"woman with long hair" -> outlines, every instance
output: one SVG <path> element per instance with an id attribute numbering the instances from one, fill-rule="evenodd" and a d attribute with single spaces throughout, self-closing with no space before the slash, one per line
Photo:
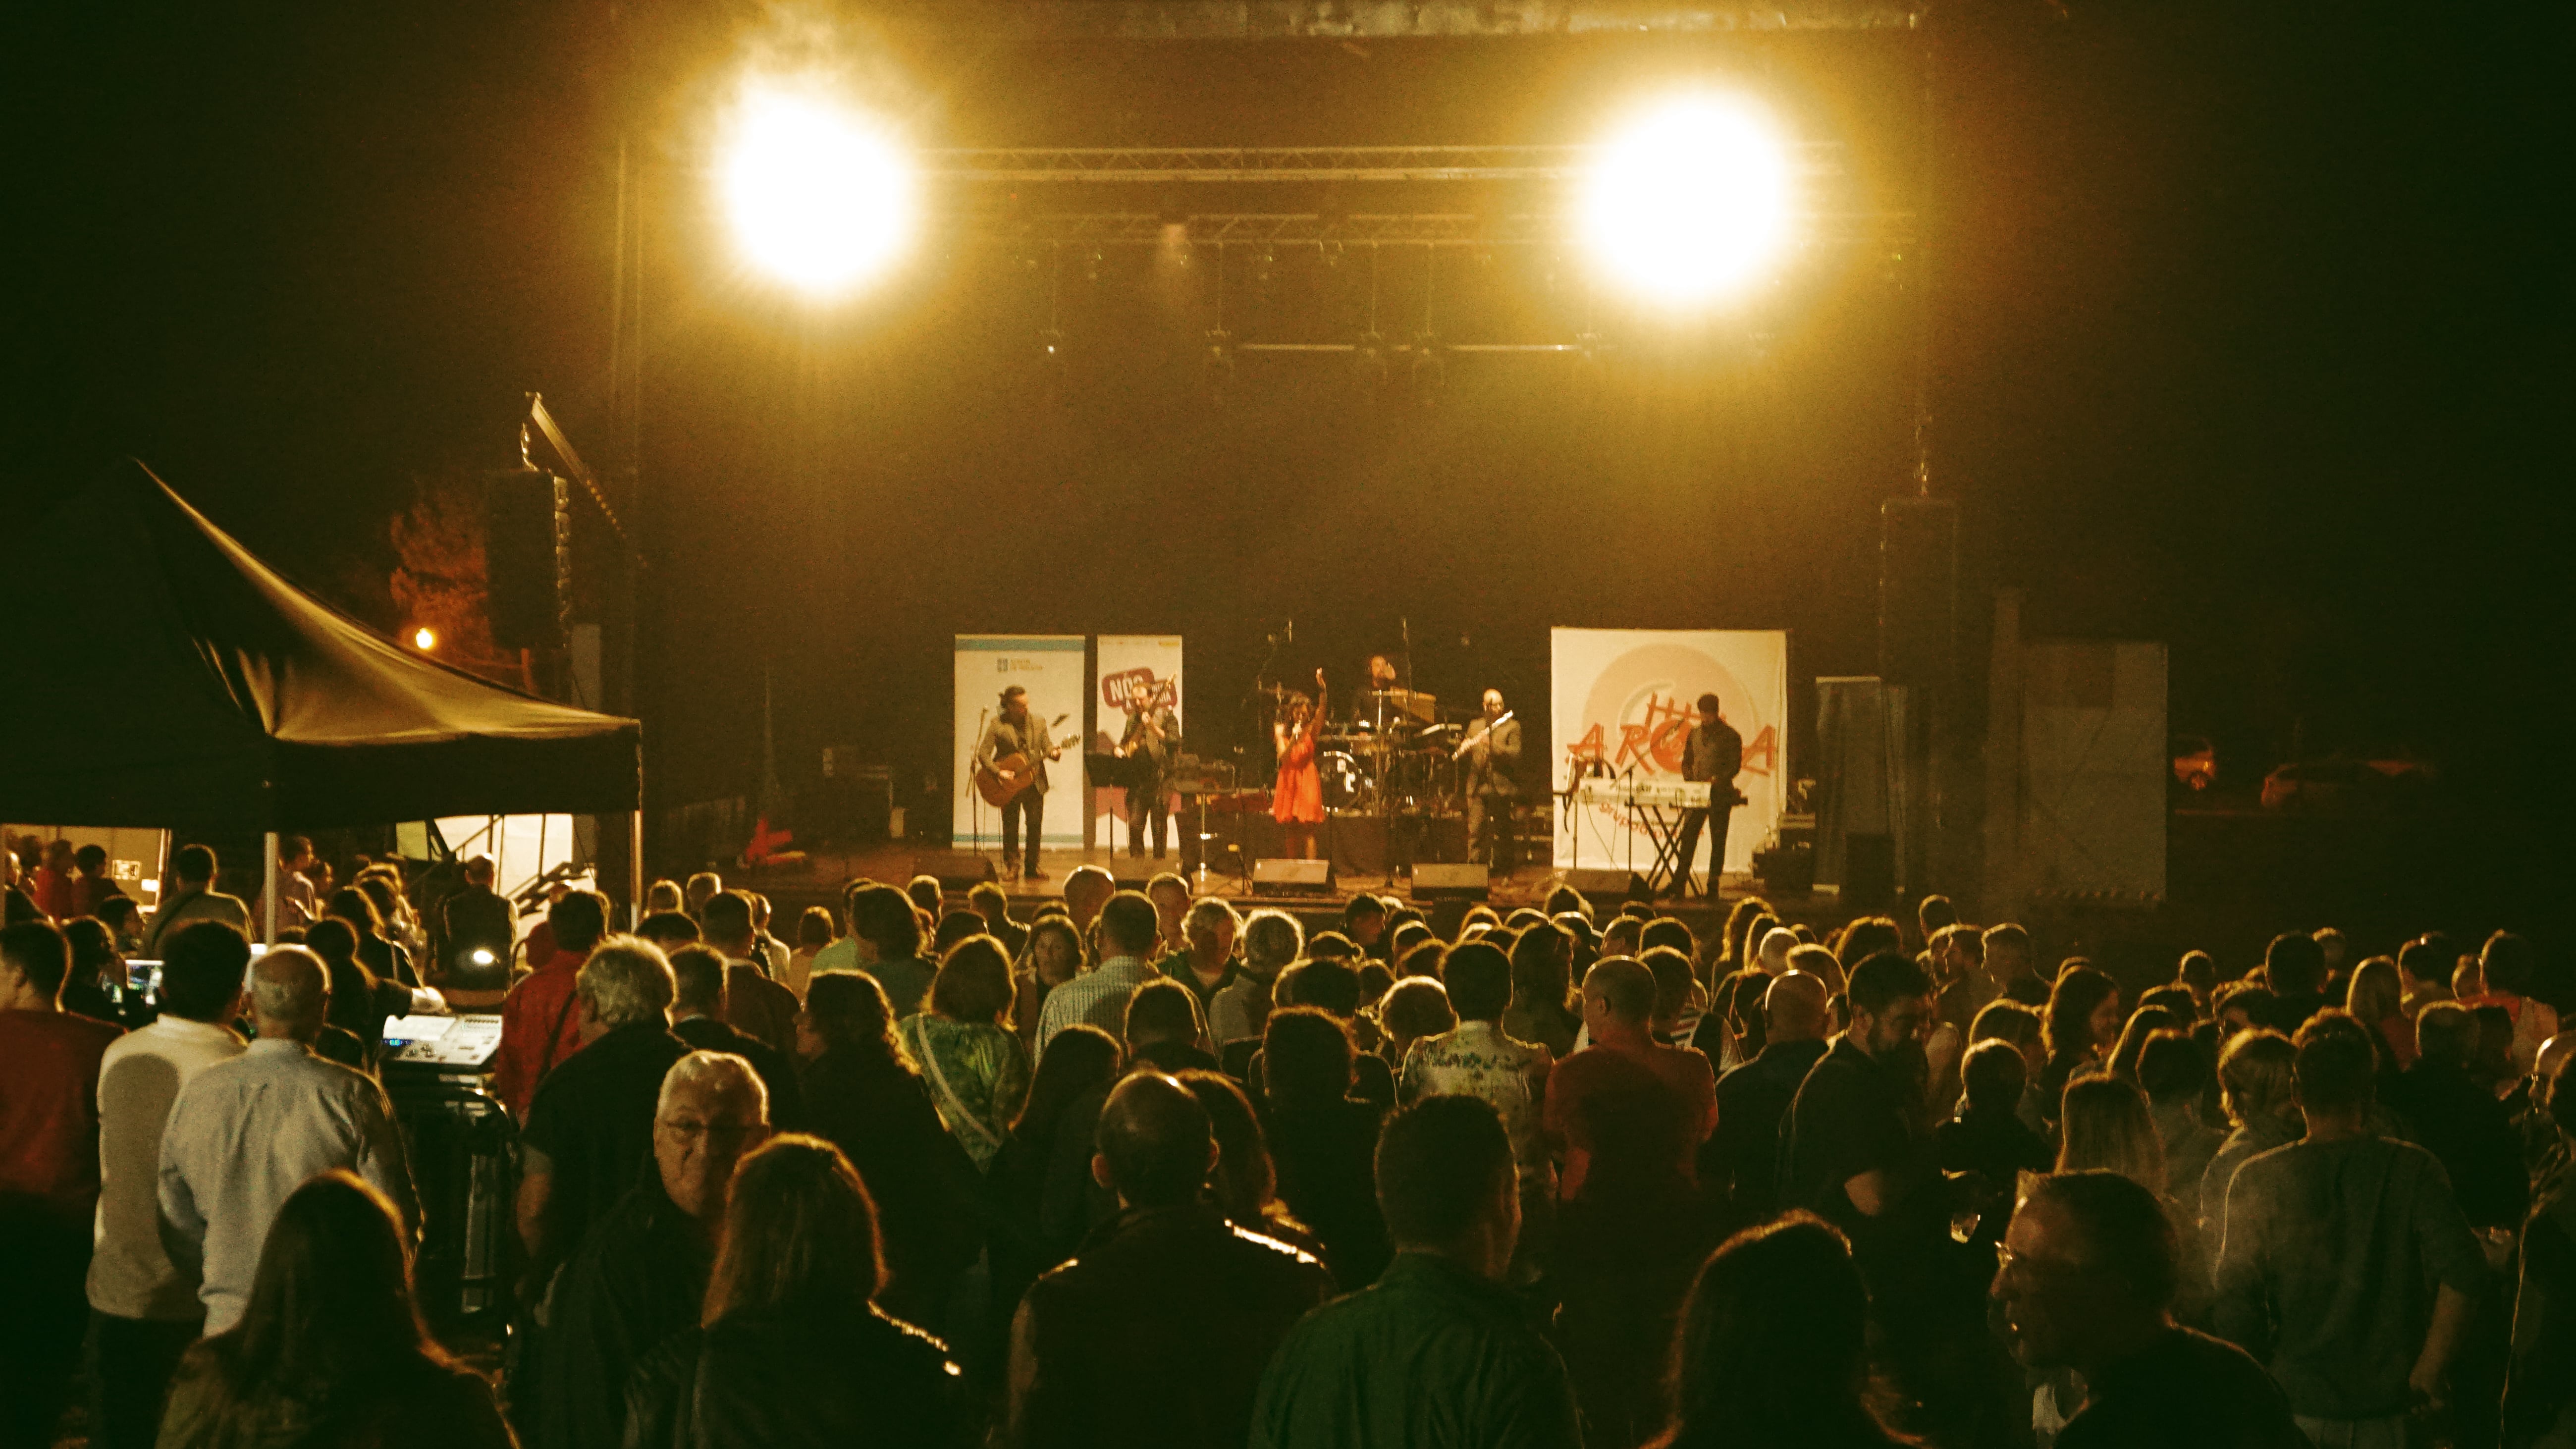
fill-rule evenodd
<path id="1" fill-rule="evenodd" d="M 889 1307 L 923 1321 L 933 1321 L 958 1273 L 976 1259 L 982 1239 L 980 1187 L 974 1165 L 942 1123 L 926 1083 L 896 1038 L 885 991 L 873 977 L 857 972 L 827 972 L 812 979 L 805 1007 L 795 1019 L 807 1118 L 817 1133 L 845 1153 L 873 1193 L 886 1246 Z"/>
<path id="2" fill-rule="evenodd" d="M 801 1002 L 807 994 L 816 957 L 836 940 L 836 924 L 832 912 L 824 907 L 806 907 L 799 915 L 797 923 L 797 946 L 790 952 L 779 979 L 793 991 Z"/>
<path id="3" fill-rule="evenodd" d="M 946 951 L 928 996 L 928 1009 L 903 1020 L 896 1031 L 903 1050 L 922 1068 L 943 1122 L 979 1170 L 987 1168 L 1001 1148 L 1029 1090 L 1030 1068 L 1027 1050 L 1007 1024 L 1013 993 L 1010 965 L 1003 945 L 991 935 L 975 934 Z"/>
<path id="4" fill-rule="evenodd" d="M 2054 1170 L 2060 1173 L 2100 1169 L 2113 1171 L 2162 1196 L 2165 1189 L 2165 1167 L 2162 1146 L 2145 1093 L 2132 1081 L 2108 1074 L 2077 1078 L 2065 1086 L 2061 1111 L 2061 1142 Z"/>
<path id="5" fill-rule="evenodd" d="M 1503 1031 L 1511 1037 L 1546 1047 L 1559 1060 L 1572 1052 L 1582 1021 L 1570 1004 L 1572 993 L 1571 967 L 1573 940 L 1563 927 L 1543 920 L 1525 927 L 1509 945 L 1513 998 L 1501 1021 Z"/>
<path id="6" fill-rule="evenodd" d="M 1278 1176 L 1280 1196 L 1326 1245 L 1325 1263 L 1338 1283 L 1355 1287 L 1374 1282 L 1392 1254 L 1375 1194 L 1373 1157 L 1381 1119 L 1380 1107 L 1351 1095 L 1354 1049 L 1343 1023 L 1319 1007 L 1297 1006 L 1274 1011 L 1266 1022 L 1262 1058 L 1263 1094 L 1261 1116 Z"/>
<path id="7" fill-rule="evenodd" d="M 2383 1066 L 2383 1076 L 2412 1066 L 2416 1053 L 2413 1024 L 2403 1011 L 2404 984 L 2394 959 L 2378 955 L 2360 962 L 2351 973 L 2345 1010 L 2375 1035 Z"/>
<path id="8" fill-rule="evenodd" d="M 677 1334 L 644 1358 L 628 1389 L 629 1449 L 699 1449 L 743 1443 L 797 1449 L 860 1444 L 944 1446 L 964 1442 L 958 1371 L 939 1339 L 881 1310 L 875 1301 L 887 1282 L 871 1194 L 846 1157 L 828 1142 L 803 1134 L 784 1134 L 746 1155 L 733 1178 L 699 1328 Z"/>
<path id="9" fill-rule="evenodd" d="M 1328 692 L 1323 671 L 1316 670 L 1317 696 L 1310 702 L 1302 692 L 1290 692 L 1281 703 L 1280 715 L 1272 724 L 1278 767 L 1272 817 L 1282 827 L 1285 853 L 1297 858 L 1314 858 L 1315 829 L 1324 819 L 1316 740 L 1328 708 Z"/>
<path id="10" fill-rule="evenodd" d="M 1081 1208 L 1088 1177 L 1089 1144 L 1058 1137 L 1091 1131 L 1089 1115 L 1073 1109 L 1084 1102 L 1097 1107 L 1119 1074 L 1124 1052 L 1118 1040 L 1097 1027 L 1078 1023 L 1055 1034 L 1033 1071 L 1028 1092 L 1005 1142 L 984 1179 L 996 1220 L 991 1244 L 992 1322 L 1007 1325 L 1022 1293 L 1039 1274 L 1072 1255 L 1088 1225 Z M 1081 1176 L 1051 1171 L 1059 1161 L 1079 1159 Z M 1055 916 L 1032 924 L 1034 952 L 1037 929 Z"/>
<path id="11" fill-rule="evenodd" d="M 1208 1182 L 1208 1195 L 1216 1207 L 1238 1228 L 1296 1246 L 1322 1260 L 1325 1251 L 1322 1242 L 1278 1200 L 1276 1167 L 1258 1118 L 1239 1084 L 1221 1072 L 1193 1068 L 1177 1073 L 1177 1079 L 1197 1097 L 1208 1114 L 1219 1157 Z"/>
<path id="12" fill-rule="evenodd" d="M 515 1444 L 485 1380 L 442 1353 L 424 1330 L 414 1300 L 407 1253 L 393 1209 L 377 1191 L 345 1170 L 316 1176 L 285 1199 L 268 1233 L 243 1317 L 234 1328 L 200 1341 L 184 1357 L 162 1421 L 158 1449 L 295 1449 L 319 1445 L 365 1445 L 377 1449 L 497 1449 Z"/>
<path id="13" fill-rule="evenodd" d="M 1796 1212 L 1770 1224 L 1737 1233 L 1705 1261 L 1691 1289 L 1672 1354 L 1670 1422 L 1651 1449 L 1879 1449 L 1904 1443 L 1885 1429 L 1871 1406 L 1866 1347 L 1868 1297 L 1843 1235 L 1811 1214 Z"/>
<path id="14" fill-rule="evenodd" d="M 2306 1128 L 2296 1103 L 2293 1070 L 2295 1050 L 2289 1037 L 2273 1029 L 2242 1030 L 2229 1039 L 2221 1052 L 2217 1073 L 2221 1106 L 2232 1130 L 2213 1155 L 2200 1180 L 2199 1220 L 2204 1233 L 2217 1233 L 2222 1227 L 2227 1192 L 2237 1168 L 2253 1156 L 2301 1139 Z"/>
<path id="15" fill-rule="evenodd" d="M 127 968 L 109 926 L 97 917 L 79 916 L 62 923 L 61 929 L 70 953 L 69 969 L 58 1002 L 63 1011 L 113 1023 L 124 1019 L 121 1005 L 127 992 Z"/>
<path id="16" fill-rule="evenodd" d="M 2112 978 L 2079 958 L 2065 962 L 2054 983 L 2043 1016 L 2042 1036 L 2048 1056 L 2036 1084 L 2040 1110 L 2054 1123 L 2066 1084 L 2074 1076 L 2103 1064 L 2122 1026 L 2118 986 Z"/>
<path id="17" fill-rule="evenodd" d="M 398 982 L 407 987 L 420 984 L 408 952 L 389 938 L 384 917 L 370 894 L 354 886 L 334 892 L 327 900 L 324 916 L 346 922 L 357 934 L 357 958 L 376 978 Z"/>
<path id="18" fill-rule="evenodd" d="M 1722 946 L 1714 975 L 1722 975 L 1754 965 L 1753 954 L 1760 938 L 1752 929 L 1758 918 L 1775 917 L 1774 908 L 1757 896 L 1748 896 L 1737 902 L 1729 911 L 1722 931 Z"/>
<path id="19" fill-rule="evenodd" d="M 427 957 L 427 938 L 410 901 L 404 893 L 403 882 L 397 867 L 390 863 L 379 863 L 361 872 L 352 882 L 353 887 L 366 894 L 381 918 L 385 937 L 417 958 Z"/>
<path id="20" fill-rule="evenodd" d="M 2182 1030 L 2190 1024 L 2188 1019 L 2162 1006 L 2142 1005 L 2129 1015 L 2108 1055 L 2107 1068 L 2110 1074 L 2134 1083 L 2139 1082 L 2138 1067 L 2145 1044 L 2152 1033 L 2161 1030 Z"/>

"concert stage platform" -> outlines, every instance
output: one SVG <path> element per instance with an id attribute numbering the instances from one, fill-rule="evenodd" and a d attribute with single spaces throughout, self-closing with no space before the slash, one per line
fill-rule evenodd
<path id="1" fill-rule="evenodd" d="M 1009 896 L 1014 916 L 1025 921 L 1046 900 L 1060 898 L 1065 877 L 1085 863 L 1108 869 L 1121 886 L 1141 889 L 1154 874 L 1178 870 L 1177 861 L 1136 858 L 1106 849 L 1045 851 L 1041 862 L 1048 879 L 1036 882 L 999 880 L 999 853 L 973 854 L 904 842 L 853 853 L 830 851 L 780 864 L 724 872 L 727 884 L 760 892 L 772 902 L 775 931 L 789 931 L 796 911 L 811 904 L 837 908 L 844 884 L 862 877 L 900 886 L 922 873 L 941 875 L 950 899 L 962 907 L 964 894 L 989 868 Z M 1335 872 L 1321 885 L 1289 886 L 1256 880 L 1231 871 L 1208 870 L 1191 875 L 1194 894 L 1223 897 L 1245 911 L 1273 906 L 1296 915 L 1311 927 L 1338 914 L 1349 898 L 1366 892 L 1416 904 L 1440 930 L 1473 903 L 1458 892 L 1425 885 L 1420 893 L 1402 876 L 1390 883 L 1383 873 Z M 1587 893 L 1598 919 L 1614 914 L 1633 886 L 1628 871 L 1588 869 L 1578 873 L 1543 865 L 1526 865 L 1487 881 L 1483 901 L 1504 914 L 1522 907 L 1539 907 L 1557 883 L 1571 883 Z M 1758 890 L 1751 877 L 1727 876 L 1714 903 L 1700 898 L 1656 903 L 1657 913 L 1681 918 L 1701 940 L 1710 939 L 1736 901 Z M 1838 925 L 1851 914 L 1831 892 L 1765 897 L 1782 919 L 1825 927 Z"/>

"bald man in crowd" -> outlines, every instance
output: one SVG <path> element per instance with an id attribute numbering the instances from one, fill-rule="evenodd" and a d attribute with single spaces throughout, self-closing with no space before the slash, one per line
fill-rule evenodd
<path id="1" fill-rule="evenodd" d="M 1564 1145 L 1555 1261 L 1567 1365 L 1587 1419 L 1604 1442 L 1636 1443 L 1660 1427 L 1662 1363 L 1691 1269 L 1705 1251 L 1697 1209 L 1696 1155 L 1717 1122 L 1711 1063 L 1704 1054 L 1655 1041 L 1651 1030 L 1658 994 L 1654 972 L 1636 959 L 1615 958 L 1595 963 L 1582 980 L 1583 1018 L 1590 1045 L 1569 1055 L 1549 1073 L 1543 1118 L 1549 1135 Z"/>
<path id="2" fill-rule="evenodd" d="M 312 1048 L 324 1025 L 329 981 L 321 959 L 299 947 L 280 947 L 261 955 L 252 969 L 252 1007 L 258 1035 L 241 1056 L 205 1067 L 180 1090 L 162 1139 L 159 1197 L 171 1252 L 198 1254 L 208 1336 L 233 1328 L 243 1313 L 270 1225 L 287 1196 L 319 1173 L 347 1168 L 383 1193 L 396 1209 L 407 1234 L 416 1239 L 420 1216 L 403 1142 L 384 1092 L 372 1077 L 316 1056 Z"/>
<path id="3" fill-rule="evenodd" d="M 1730 1229 L 1766 1220 L 1778 1212 L 1777 1170 L 1780 1124 L 1807 1072 L 1825 1052 L 1830 1018 L 1830 993 L 1823 978 L 1801 969 L 1780 973 L 1764 993 L 1765 1046 L 1757 1057 L 1730 1070 L 1717 1084 L 1718 1126 L 1699 1156 L 1702 1185 L 1711 1202 L 1721 1208 Z"/>

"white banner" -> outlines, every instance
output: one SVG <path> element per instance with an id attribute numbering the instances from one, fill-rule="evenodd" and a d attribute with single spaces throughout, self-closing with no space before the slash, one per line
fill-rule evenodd
<path id="1" fill-rule="evenodd" d="M 1749 801 L 1732 812 L 1724 868 L 1737 873 L 1749 871 L 1753 851 L 1774 833 L 1782 810 L 1786 779 L 1787 635 L 1779 631 L 1552 630 L 1552 733 L 1556 754 L 1547 788 L 1564 789 L 1573 761 L 1595 761 L 1642 781 L 1680 781 L 1684 739 L 1696 721 L 1696 700 L 1705 692 L 1718 695 L 1721 715 L 1744 738 L 1743 768 L 1733 784 Z M 1554 856 L 1556 865 L 1648 869 L 1656 852 L 1646 829 L 1614 809 L 1569 804 L 1559 817 Z"/>
<path id="2" fill-rule="evenodd" d="M 956 637 L 952 839 L 960 850 L 998 846 L 1001 838 L 1000 810 L 985 803 L 973 784 L 973 754 L 983 730 L 998 709 L 1001 691 L 1013 684 L 1027 689 L 1030 714 L 1049 722 L 1051 738 L 1065 749 L 1061 757 L 1050 764 L 1042 846 L 1075 850 L 1083 846 L 1083 766 L 1080 756 L 1086 689 L 1085 637 L 962 635 Z"/>
<path id="3" fill-rule="evenodd" d="M 1137 636 L 1103 635 L 1094 637 L 1095 693 L 1092 702 L 1096 726 L 1088 747 L 1095 753 L 1107 754 L 1115 751 L 1125 728 L 1128 693 L 1131 682 L 1141 679 L 1161 695 L 1166 691 L 1176 720 L 1187 720 L 1180 679 L 1184 640 L 1179 636 Z M 1100 848 L 1124 847 L 1127 839 L 1127 791 L 1105 787 L 1092 793 L 1093 840 Z"/>

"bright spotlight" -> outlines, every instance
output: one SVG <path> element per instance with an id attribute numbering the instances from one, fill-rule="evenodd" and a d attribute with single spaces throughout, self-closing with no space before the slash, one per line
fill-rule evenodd
<path id="1" fill-rule="evenodd" d="M 756 266 L 803 292 L 820 296 L 843 292 L 886 268 L 910 236 L 915 216 L 912 167 L 893 138 L 876 124 L 811 90 L 754 86 L 742 97 L 723 145 L 719 179 L 723 204 L 737 243 Z"/>
<path id="2" fill-rule="evenodd" d="M 1744 102 L 1690 96 L 1653 107 L 1602 147 L 1583 191 L 1580 231 L 1598 266 L 1616 285 L 1650 301 L 1686 305 L 1713 302 L 1757 280 L 1760 268 L 1779 253 L 1789 238 L 1794 191 L 1788 150 L 1766 117 Z"/>
<path id="3" fill-rule="evenodd" d="M 434 650 L 438 641 L 435 631 L 427 626 L 417 627 L 412 636 L 412 641 L 417 649 L 423 652 L 430 652 Z"/>
<path id="4" fill-rule="evenodd" d="M 493 952 L 487 948 L 477 947 L 470 954 L 470 962 L 477 966 L 489 966 L 495 963 L 496 958 Z"/>

